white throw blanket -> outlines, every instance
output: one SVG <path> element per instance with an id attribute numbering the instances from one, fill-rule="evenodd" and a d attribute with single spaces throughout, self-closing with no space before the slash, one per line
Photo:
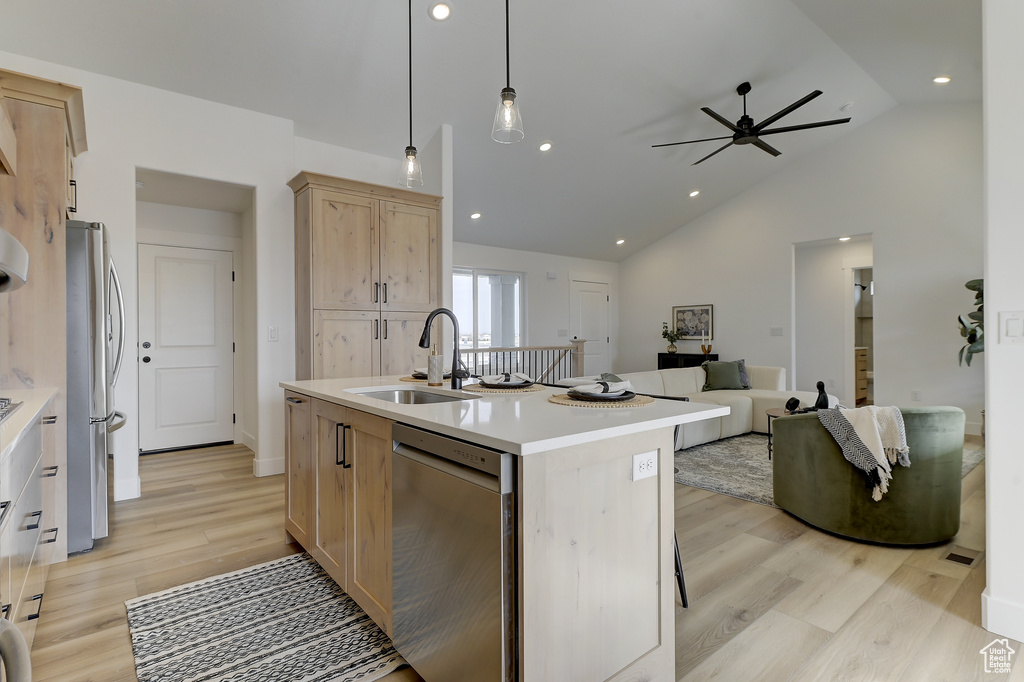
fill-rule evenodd
<path id="1" fill-rule="evenodd" d="M 902 415 L 897 407 L 885 407 L 869 406 L 864 408 L 819 410 L 819 419 L 840 445 L 845 458 L 860 469 L 864 470 L 875 483 L 872 490 L 872 499 L 878 502 L 888 490 L 889 482 L 892 478 L 892 465 L 897 463 L 910 467 L 909 452 Z M 870 457 L 870 464 L 865 460 Z"/>

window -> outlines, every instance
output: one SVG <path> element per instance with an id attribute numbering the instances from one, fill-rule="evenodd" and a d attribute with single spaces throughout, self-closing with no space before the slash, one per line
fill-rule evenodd
<path id="1" fill-rule="evenodd" d="M 523 343 L 522 328 L 523 309 L 522 298 L 524 274 L 519 273 L 456 267 L 453 271 L 453 307 L 460 326 L 460 348 L 518 347 Z"/>

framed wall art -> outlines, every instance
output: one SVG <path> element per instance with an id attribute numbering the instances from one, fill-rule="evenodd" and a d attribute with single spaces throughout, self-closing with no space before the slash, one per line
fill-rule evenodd
<path id="1" fill-rule="evenodd" d="M 714 339 L 713 330 L 713 305 L 709 304 L 702 305 L 676 306 L 672 308 L 672 317 L 676 330 L 681 336 L 683 340 L 699 340 L 704 344 Z"/>

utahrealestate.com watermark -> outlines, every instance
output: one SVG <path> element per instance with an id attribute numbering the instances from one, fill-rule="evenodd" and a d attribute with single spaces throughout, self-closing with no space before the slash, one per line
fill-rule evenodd
<path id="1" fill-rule="evenodd" d="M 1011 673 L 1012 657 L 1016 652 L 1010 647 L 1007 639 L 1002 639 L 996 639 L 983 648 L 979 652 L 984 658 L 984 673 Z"/>

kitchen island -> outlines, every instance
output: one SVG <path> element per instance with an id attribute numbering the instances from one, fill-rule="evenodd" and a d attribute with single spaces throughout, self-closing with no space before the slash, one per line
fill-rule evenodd
<path id="1" fill-rule="evenodd" d="M 485 660 L 474 657 L 483 646 L 459 647 L 447 657 L 456 659 L 466 680 L 674 680 L 673 426 L 728 414 L 728 407 L 666 400 L 629 408 L 567 406 L 547 399 L 566 390 L 545 387 L 535 392 L 480 393 L 440 390 L 387 377 L 285 382 L 287 506 L 286 528 L 395 641 L 397 647 L 428 682 L 440 679 L 428 657 L 420 668 L 421 654 L 401 629 L 421 600 L 412 599 L 401 574 L 409 562 L 406 547 L 415 547 L 425 577 L 434 547 L 409 543 L 417 528 L 398 524 L 413 489 L 391 479 L 394 471 L 401 473 L 403 447 L 391 434 L 425 433 L 486 448 L 498 455 L 502 470 L 495 488 L 507 518 L 507 540 L 494 531 L 494 547 L 507 541 L 501 572 L 491 584 L 506 623 L 496 653 Z M 368 391 L 386 389 L 449 394 L 451 403 L 403 404 L 362 395 Z M 461 582 L 476 580 L 444 550 L 454 594 L 475 594 Z M 477 514 L 457 512 L 461 494 L 432 497 L 434 504 L 456 508 L 447 522 L 458 523 Z M 478 600 L 483 611 L 485 599 L 467 596 L 463 614 Z M 445 615 L 431 612 L 422 616 L 437 624 Z M 431 645 L 441 650 L 449 645 L 438 636 Z M 460 527 L 457 536 L 474 532 Z M 478 456 L 468 448 L 463 457 Z"/>

